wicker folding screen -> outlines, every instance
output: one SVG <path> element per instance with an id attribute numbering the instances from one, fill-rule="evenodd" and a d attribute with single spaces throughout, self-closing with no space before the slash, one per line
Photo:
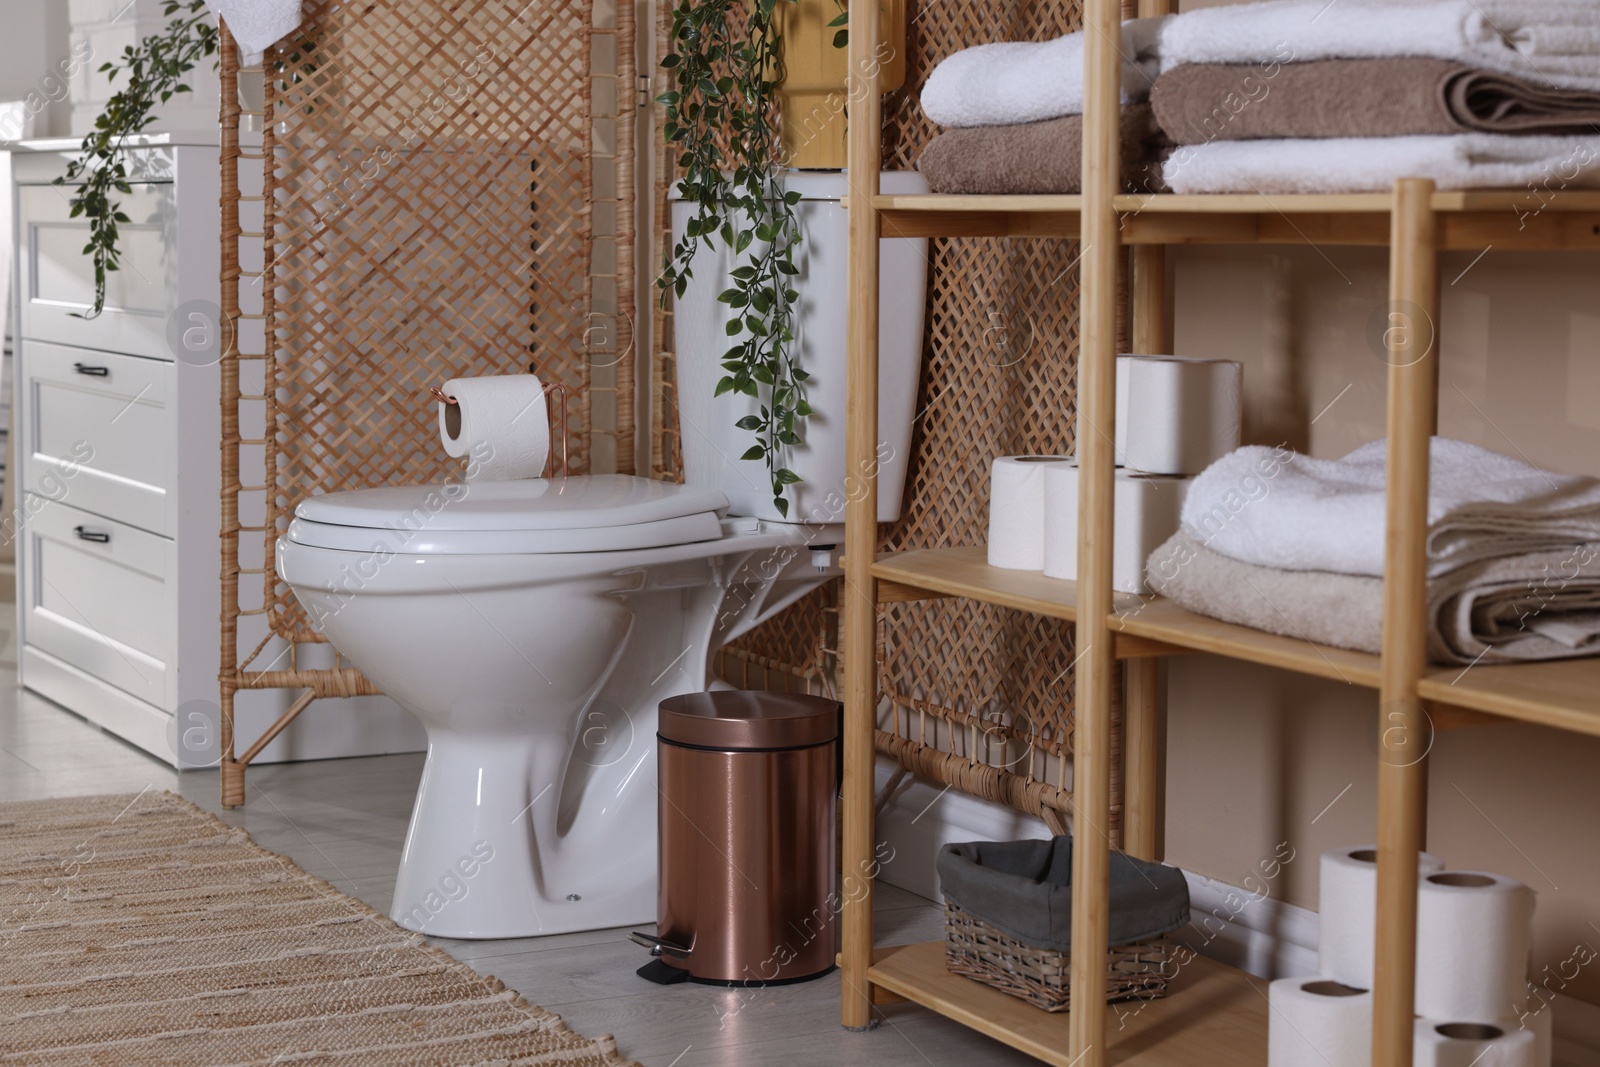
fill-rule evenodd
<path id="1" fill-rule="evenodd" d="M 223 313 L 232 330 L 223 369 L 223 594 L 221 694 L 224 804 L 243 804 L 243 767 L 315 697 L 375 694 L 371 683 L 335 656 L 306 654 L 321 638 L 272 569 L 273 545 L 300 501 L 314 494 L 371 486 L 442 481 L 460 472 L 439 446 L 430 387 L 455 376 L 522 372 L 529 368 L 570 390 L 570 470 L 632 470 L 634 8 L 589 0 L 472 0 L 456 3 L 386 0 L 358 5 L 308 0 L 302 29 L 267 53 L 264 72 L 239 68 L 237 48 L 223 33 Z M 234 697 L 239 689 L 300 688 L 304 693 L 238 758 L 234 752 Z M 237 89 L 241 72 L 265 81 L 265 106 L 241 112 Z M 241 115 L 257 115 L 262 150 L 242 148 Z"/>
<path id="2" fill-rule="evenodd" d="M 995 455 L 1071 452 L 1074 429 L 1079 245 L 1073 241 L 1026 239 L 931 240 L 923 373 L 909 476 L 901 520 L 882 532 L 884 550 L 984 543 L 990 462 Z M 1059 833 L 1069 812 L 1074 650 L 1069 626 L 1055 621 L 961 599 L 940 599 L 888 605 L 879 612 L 879 690 L 886 698 L 877 747 L 908 771 L 1042 817 Z M 937 132 L 916 103 L 920 86 L 939 59 L 961 48 L 988 41 L 1046 39 L 1077 29 L 1083 17 L 1080 0 L 1009 0 L 980 4 L 910 0 L 906 86 L 884 99 L 884 166 L 912 170 L 922 146 Z M 736 684 L 833 692 L 838 629 L 837 590 L 830 585 L 733 644 L 721 656 L 721 672 Z M 653 464 L 658 477 L 681 478 L 670 312 L 658 312 L 653 381 Z M 657 196 L 663 198 L 671 159 L 658 155 Z M 1120 779 L 1113 781 L 1113 836 L 1120 834 Z M 667 235 L 660 211 L 653 253 L 659 259 Z"/>

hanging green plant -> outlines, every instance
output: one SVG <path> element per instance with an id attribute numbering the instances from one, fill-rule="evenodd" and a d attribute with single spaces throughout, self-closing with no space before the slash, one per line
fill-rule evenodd
<path id="1" fill-rule="evenodd" d="M 783 189 L 774 104 L 781 38 L 775 19 L 776 4 L 795 0 L 681 0 L 671 16 L 671 52 L 661 62 L 672 78 L 672 88 L 657 98 L 665 107 L 664 137 L 678 150 L 682 195 L 695 212 L 672 249 L 658 281 L 663 300 L 686 291 L 696 250 L 719 240 L 740 258 L 718 300 L 732 308 L 726 331 L 735 341 L 722 357 L 723 374 L 714 395 L 732 392 L 756 398 L 760 412 L 738 420 L 737 427 L 754 433 L 756 441 L 740 459 L 765 462 L 777 511 L 788 516 L 787 488 L 802 479 L 782 462 L 786 449 L 799 443 L 797 424 L 813 412 L 806 399 L 807 372 L 800 366 L 794 342 L 794 310 L 799 295 L 790 281 L 798 272 L 793 256 L 802 241 L 795 209 L 801 194 Z M 729 19 L 736 6 L 748 3 L 747 26 L 735 41 Z"/>
<path id="2" fill-rule="evenodd" d="M 121 71 L 129 72 L 126 86 L 113 95 L 82 143 L 82 155 L 71 162 L 65 175 L 54 180 L 56 185 L 77 184 L 77 190 L 70 200 L 70 216 L 88 218 L 90 238 L 82 253 L 93 258 L 95 282 L 94 305 L 79 317 L 95 318 L 104 310 L 107 273 L 119 269 L 118 224 L 131 221 L 112 196 L 131 193 L 123 151 L 126 139 L 144 130 L 155 119 L 154 108 L 191 89 L 183 80 L 201 60 L 218 53 L 218 29 L 207 17 L 204 0 L 166 0 L 162 13 L 171 20 L 164 31 L 125 48 L 120 62 L 107 62 L 98 69 L 114 82 Z"/>

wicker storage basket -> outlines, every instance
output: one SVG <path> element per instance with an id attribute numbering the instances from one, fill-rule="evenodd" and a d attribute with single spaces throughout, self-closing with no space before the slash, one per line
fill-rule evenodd
<path id="1" fill-rule="evenodd" d="M 1071 886 L 1072 838 L 1059 836 L 1049 840 L 951 843 L 942 847 L 937 865 L 946 902 L 947 968 L 953 973 L 978 980 L 1050 1012 L 1068 1010 L 1072 896 Z M 1189 896 L 1185 877 L 1179 869 L 1113 852 L 1109 873 L 1108 1001 L 1160 999 L 1177 970 L 1175 945 L 1166 935 L 1189 921 Z"/>
<path id="2" fill-rule="evenodd" d="M 951 973 L 974 979 L 1051 1013 L 1069 1010 L 1069 954 L 1033 947 L 1007 935 L 951 902 L 946 905 L 946 964 Z M 1174 941 L 1163 936 L 1112 947 L 1107 954 L 1108 978 L 1107 1001 L 1160 999 L 1166 995 L 1168 983 L 1177 971 Z"/>

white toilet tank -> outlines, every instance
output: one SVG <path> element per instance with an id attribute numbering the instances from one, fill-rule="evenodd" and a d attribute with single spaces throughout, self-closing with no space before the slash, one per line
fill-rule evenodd
<path id="1" fill-rule="evenodd" d="M 778 522 L 842 523 L 848 493 L 856 490 L 861 472 L 847 471 L 846 420 L 848 257 L 847 213 L 839 201 L 848 191 L 848 175 L 835 171 L 788 171 L 784 186 L 803 195 L 796 209 L 803 240 L 794 257 L 800 272 L 793 287 L 800 293 L 795 330 L 801 367 L 811 375 L 805 386 L 814 414 L 796 425 L 802 443 L 786 450 L 785 464 L 803 479 L 788 488 L 789 513 L 786 521 L 774 506 L 765 462 L 738 458 L 756 441 L 753 434 L 734 425 L 744 416 L 757 413 L 758 400 L 731 393 L 712 398 L 717 381 L 724 375 L 720 358 L 735 342 L 724 328 L 733 310 L 717 300 L 737 262 L 719 240 L 711 247 L 701 244 L 692 263 L 693 276 L 683 297 L 676 301 L 673 318 L 682 449 L 686 482 L 721 489 L 730 500 L 730 513 Z M 909 456 L 921 359 L 928 260 L 926 239 L 896 238 L 881 241 L 878 520 L 886 522 L 898 519 Z M 927 185 L 916 172 L 883 172 L 882 193 L 927 193 Z M 694 207 L 674 197 L 671 207 L 674 242 L 681 237 Z"/>

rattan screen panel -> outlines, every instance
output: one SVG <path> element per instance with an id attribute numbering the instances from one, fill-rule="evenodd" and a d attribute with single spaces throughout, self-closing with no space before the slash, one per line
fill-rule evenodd
<path id="1" fill-rule="evenodd" d="M 302 29 L 267 52 L 262 67 L 246 67 L 224 26 L 221 59 L 222 307 L 223 318 L 220 687 L 222 798 L 227 807 L 244 803 L 244 768 L 316 697 L 376 694 L 376 687 L 323 642 L 274 575 L 274 544 L 300 500 L 314 494 L 375 485 L 439 481 L 462 472 L 440 447 L 429 388 L 453 376 L 521 372 L 533 363 L 547 382 L 567 387 L 571 471 L 632 471 L 635 415 L 633 400 L 635 37 L 632 5 L 606 0 L 378 0 L 360 5 L 307 0 Z M 235 697 L 242 690 L 300 689 L 293 702 L 256 704 L 277 718 L 241 755 L 234 752 Z M 265 81 L 265 103 L 247 103 L 249 86 Z"/>
<path id="2" fill-rule="evenodd" d="M 618 69 L 598 80 L 591 61 L 602 43 L 613 67 L 632 58 L 630 26 L 597 29 L 592 0 L 496 0 L 457 4 L 409 2 L 348 5 L 323 1 L 307 5 L 307 24 L 277 54 L 271 111 L 274 127 L 269 279 L 275 302 L 269 322 L 265 393 L 272 398 L 265 448 L 268 550 L 302 498 L 366 486 L 440 481 L 461 471 L 440 449 L 430 387 L 459 375 L 518 373 L 533 365 L 545 380 L 570 389 L 568 447 L 573 472 L 630 467 L 632 386 L 625 382 L 632 342 L 631 169 L 625 171 L 632 100 Z M 288 589 L 268 571 L 262 578 L 271 630 L 289 641 L 318 641 Z M 604 417 L 597 427 L 597 390 Z"/>
<path id="3" fill-rule="evenodd" d="M 960 239 L 931 241 L 923 375 L 902 519 L 882 532 L 884 550 L 984 543 L 990 463 L 995 455 L 1071 452 L 1075 422 L 1079 245 L 1065 240 Z M 877 748 L 918 773 L 1046 817 L 1058 829 L 1069 810 L 1074 651 L 1069 627 L 1051 620 L 959 599 L 890 604 L 880 612 L 878 637 L 880 688 L 886 699 Z M 938 60 L 961 48 L 988 41 L 1048 39 L 1079 28 L 1082 5 L 1076 0 L 910 0 L 906 85 L 884 99 L 883 157 L 887 169 L 913 169 L 921 148 L 937 132 L 916 103 L 921 84 Z M 837 632 L 834 591 L 825 589 L 742 638 L 723 653 L 723 675 L 791 682 L 783 687 L 832 688 Z M 659 476 L 679 478 L 670 313 L 658 316 L 657 357 L 654 361 L 654 467 Z M 1120 820 L 1120 777 L 1114 783 L 1113 823 Z M 668 234 L 658 225 L 654 252 L 658 259 Z"/>

